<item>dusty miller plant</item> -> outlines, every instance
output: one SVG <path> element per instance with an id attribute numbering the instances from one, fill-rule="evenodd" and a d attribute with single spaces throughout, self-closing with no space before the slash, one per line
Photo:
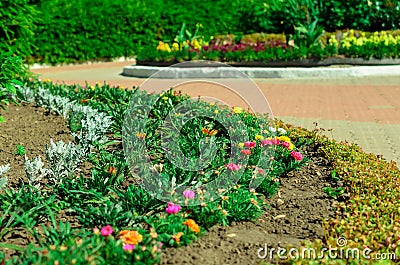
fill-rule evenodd
<path id="1" fill-rule="evenodd" d="M 41 186 L 40 181 L 49 173 L 48 169 L 43 168 L 44 164 L 40 156 L 36 157 L 34 160 L 30 161 L 27 156 L 25 156 L 24 161 L 24 168 L 28 181 L 29 185 L 34 186 L 34 187 L 39 189 Z"/>
<path id="2" fill-rule="evenodd" d="M 46 158 L 49 163 L 49 168 L 48 179 L 55 184 L 61 184 L 64 178 L 72 176 L 77 169 L 83 155 L 79 146 L 75 146 L 74 144 L 70 142 L 67 144 L 62 141 L 55 143 L 51 139 L 50 145 L 46 145 L 45 151 L 46 155 Z"/>
<path id="3" fill-rule="evenodd" d="M 52 111 L 66 118 L 68 117 L 68 114 L 72 107 L 74 103 L 72 102 L 67 98 L 62 97 L 53 95 L 47 90 L 41 88 L 40 87 L 35 95 L 35 99 L 37 106 L 41 106 L 50 111 Z"/>
<path id="4" fill-rule="evenodd" d="M 2 177 L 5 173 L 9 171 L 10 167 L 10 165 L 8 164 L 6 165 L 0 166 L 0 190 L 2 189 L 6 186 L 7 182 L 7 177 Z"/>
<path id="5" fill-rule="evenodd" d="M 86 155 L 90 153 L 93 147 L 97 144 L 101 144 L 107 141 L 105 134 L 112 123 L 112 118 L 98 111 L 86 106 L 74 106 L 71 111 L 77 112 L 81 112 L 83 115 L 81 122 L 82 127 L 79 133 L 71 133 L 77 143 L 82 147 L 83 151 Z"/>

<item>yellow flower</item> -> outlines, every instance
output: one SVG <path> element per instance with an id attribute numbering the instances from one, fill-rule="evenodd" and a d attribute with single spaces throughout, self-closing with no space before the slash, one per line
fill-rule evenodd
<path id="1" fill-rule="evenodd" d="M 136 245 L 142 241 L 143 237 L 140 233 L 134 230 L 123 230 L 121 231 L 120 232 L 120 237 L 122 241 L 126 244 L 129 244 Z"/>
<path id="2" fill-rule="evenodd" d="M 150 236 L 154 239 L 158 237 L 158 235 L 154 229 L 152 228 L 150 228 Z"/>
<path id="3" fill-rule="evenodd" d="M 95 86 L 91 85 L 90 88 L 91 90 L 95 90 Z"/>
<path id="4" fill-rule="evenodd" d="M 238 147 L 242 147 L 240 148 L 244 147 L 244 143 L 240 143 L 239 142 Z"/>
<path id="5" fill-rule="evenodd" d="M 281 136 L 276 138 L 279 139 L 281 141 L 282 141 L 286 142 L 291 143 L 291 139 L 289 137 L 285 136 Z"/>
<path id="6" fill-rule="evenodd" d="M 199 233 L 200 232 L 200 228 L 198 224 L 193 220 L 192 219 L 188 219 L 188 220 L 182 223 L 187 226 L 188 226 L 188 228 L 192 231 L 196 233 Z"/>
<path id="7" fill-rule="evenodd" d="M 166 96 L 165 95 L 162 99 L 166 101 L 167 99 L 168 101 L 168 97 Z"/>
<path id="8" fill-rule="evenodd" d="M 176 243 L 180 244 L 180 239 L 184 233 L 183 232 L 179 232 L 175 235 L 171 236 L 175 241 Z"/>
<path id="9" fill-rule="evenodd" d="M 179 49 L 179 44 L 175 42 L 172 44 L 172 51 L 178 51 Z"/>
<path id="10" fill-rule="evenodd" d="M 294 144 L 290 142 L 289 144 L 290 144 L 288 148 L 289 150 L 293 150 L 294 148 Z"/>
<path id="11" fill-rule="evenodd" d="M 243 109 L 239 107 L 233 107 L 233 109 L 234 113 L 239 114 L 243 112 Z"/>
<path id="12" fill-rule="evenodd" d="M 217 114 L 220 112 L 218 110 L 214 110 L 214 113 Z"/>
<path id="13" fill-rule="evenodd" d="M 143 133 L 140 132 L 136 133 L 136 136 L 139 138 L 145 138 L 146 134 L 147 133 Z"/>
<path id="14" fill-rule="evenodd" d="M 264 137 L 261 135 L 255 135 L 255 140 L 263 140 Z"/>

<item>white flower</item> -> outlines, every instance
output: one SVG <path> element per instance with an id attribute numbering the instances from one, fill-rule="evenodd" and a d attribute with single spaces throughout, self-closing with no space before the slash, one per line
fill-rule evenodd
<path id="1" fill-rule="evenodd" d="M 268 130 L 271 132 L 275 133 L 276 132 L 276 128 L 272 127 L 268 127 Z"/>
<path id="2" fill-rule="evenodd" d="M 278 132 L 282 134 L 286 134 L 287 133 L 286 130 L 285 130 L 282 128 L 278 128 Z"/>

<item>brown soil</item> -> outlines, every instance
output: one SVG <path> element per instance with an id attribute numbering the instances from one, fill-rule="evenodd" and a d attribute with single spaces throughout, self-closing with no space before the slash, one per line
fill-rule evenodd
<path id="1" fill-rule="evenodd" d="M 10 170 L 5 174 L 8 178 L 8 187 L 15 187 L 20 180 L 26 180 L 23 164 L 24 164 L 24 156 L 15 155 L 17 145 L 21 145 L 25 147 L 27 156 L 30 160 L 41 155 L 42 161 L 46 161 L 45 156 L 45 145 L 49 145 L 52 138 L 54 142 L 62 140 L 67 143 L 73 140 L 68 128 L 65 120 L 60 116 L 53 115 L 42 108 L 38 107 L 33 104 L 24 104 L 18 105 L 12 104 L 8 106 L 6 111 L 1 111 L 0 113 L 4 116 L 6 121 L 0 124 L 0 155 L 0 165 L 10 164 Z"/>
<path id="2" fill-rule="evenodd" d="M 267 210 L 256 222 L 248 222 L 234 223 L 228 227 L 215 226 L 204 236 L 198 241 L 186 247 L 164 249 L 162 256 L 162 264 L 257 264 L 267 260 L 260 259 L 257 254 L 258 249 L 268 246 L 268 248 L 280 246 L 297 245 L 303 240 L 323 239 L 322 220 L 334 218 L 335 214 L 334 206 L 336 201 L 325 194 L 323 188 L 329 186 L 336 187 L 341 185 L 341 183 L 332 182 L 329 177 L 332 169 L 327 160 L 312 147 L 302 151 L 312 160 L 299 171 L 293 172 L 281 179 L 281 188 L 275 196 L 267 201 Z M 9 106 L 7 112 L 1 112 L 7 121 L 0 124 L 2 141 L 0 141 L 0 165 L 11 163 L 11 169 L 6 175 L 9 179 L 9 186 L 16 187 L 20 178 L 24 179 L 23 162 L 23 157 L 14 155 L 16 146 L 20 144 L 25 147 L 29 158 L 33 158 L 39 155 L 44 159 L 44 147 L 52 139 L 56 141 L 62 140 L 66 142 L 72 141 L 65 120 L 61 117 L 50 114 L 41 108 L 26 104 L 18 106 L 14 105 Z M 6 243 L 23 245 L 27 243 L 25 231 L 14 230 L 13 237 L 6 239 Z"/>

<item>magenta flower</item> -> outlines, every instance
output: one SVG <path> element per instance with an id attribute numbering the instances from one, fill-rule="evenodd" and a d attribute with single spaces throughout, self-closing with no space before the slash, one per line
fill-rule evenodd
<path id="1" fill-rule="evenodd" d="M 261 143 L 261 146 L 272 145 L 273 145 L 272 140 L 263 140 L 259 143 Z"/>
<path id="2" fill-rule="evenodd" d="M 248 148 L 254 148 L 256 146 L 256 142 L 250 142 L 248 141 L 244 143 L 244 146 Z"/>
<path id="3" fill-rule="evenodd" d="M 195 197 L 195 193 L 191 190 L 186 190 L 183 192 L 183 196 L 188 199 L 191 199 Z"/>
<path id="4" fill-rule="evenodd" d="M 123 246 L 123 250 L 129 252 L 131 252 L 135 249 L 136 245 L 132 244 L 124 244 Z"/>
<path id="5" fill-rule="evenodd" d="M 282 144 L 281 145 L 287 148 L 291 147 L 290 146 L 290 143 L 284 141 L 280 143 Z"/>
<path id="6" fill-rule="evenodd" d="M 247 149 L 243 149 L 242 151 L 241 149 L 241 153 L 245 155 L 251 155 L 251 150 Z"/>
<path id="7" fill-rule="evenodd" d="M 303 159 L 303 155 L 299 152 L 293 151 L 291 152 L 291 156 L 297 160 L 297 161 L 301 161 Z"/>
<path id="8" fill-rule="evenodd" d="M 109 225 L 104 226 L 101 230 L 101 235 L 105 237 L 110 236 L 113 232 L 114 231 L 112 227 Z"/>
<path id="9" fill-rule="evenodd" d="M 272 144 L 275 145 L 279 145 L 280 144 L 280 140 L 278 139 L 275 139 L 271 140 Z"/>
<path id="10" fill-rule="evenodd" d="M 170 202 L 168 202 L 168 207 L 166 208 L 166 212 L 169 214 L 174 214 L 178 213 L 181 209 L 181 206 L 179 205 L 175 205 L 174 203 Z"/>
<path id="11" fill-rule="evenodd" d="M 228 170 L 235 171 L 239 170 L 241 167 L 242 166 L 232 163 L 226 165 L 225 166 Z"/>

